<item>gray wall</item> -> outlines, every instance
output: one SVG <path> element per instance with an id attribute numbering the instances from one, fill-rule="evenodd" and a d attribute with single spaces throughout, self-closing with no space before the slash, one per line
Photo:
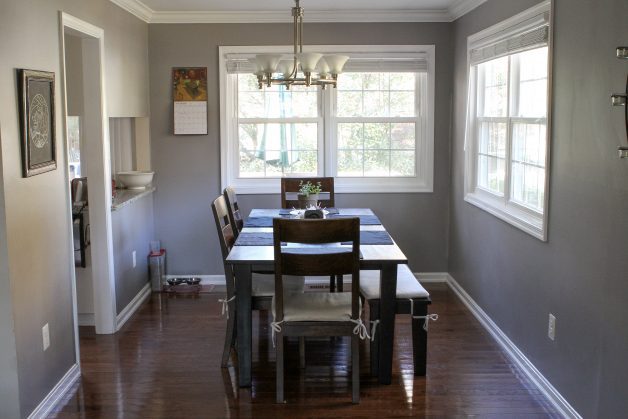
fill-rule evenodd
<path id="1" fill-rule="evenodd" d="M 218 243 L 209 205 L 220 192 L 220 147 L 218 65 L 218 45 L 289 45 L 292 41 L 292 26 L 288 24 L 196 24 L 174 25 L 155 24 L 149 26 L 151 109 L 151 139 L 152 161 L 157 189 L 155 196 L 156 235 L 167 249 L 169 273 L 223 274 Z M 392 24 L 369 23 L 365 24 L 305 24 L 305 44 L 394 44 L 436 44 L 435 158 L 434 193 L 412 194 L 369 194 L 361 196 L 346 194 L 337 196 L 339 206 L 370 207 L 374 209 L 406 253 L 414 271 L 446 271 L 446 246 L 449 179 L 449 143 L 452 66 L 450 23 Z M 205 136 L 173 136 L 172 120 L 171 68 L 177 66 L 208 66 L 208 84 L 209 134 Z M 279 207 L 279 195 L 248 196 L 239 198 L 246 213 L 253 207 Z"/>
<path id="2" fill-rule="evenodd" d="M 117 210 L 112 212 L 112 227 L 114 258 L 114 267 L 116 286 L 116 306 L 118 315 L 148 282 L 148 263 L 147 258 L 149 251 L 149 243 L 153 238 L 153 196 L 151 194 L 140 198 Z M 132 251 L 136 251 L 136 268 L 132 264 Z"/>
<path id="3" fill-rule="evenodd" d="M 628 314 L 626 273 L 628 266 L 628 161 L 617 159 L 616 146 L 626 143 L 623 121 L 623 109 L 611 108 L 608 94 L 624 88 L 628 64 L 615 58 L 615 47 L 625 44 L 628 37 L 628 3 L 624 0 L 557 0 L 555 18 L 553 119 L 550 180 L 549 241 L 544 243 L 463 201 L 464 140 L 466 93 L 466 37 L 536 3 L 532 0 L 491 0 L 455 22 L 455 51 L 453 132 L 449 270 L 451 274 L 583 417 L 613 418 L 624 417 L 628 409 L 628 362 Z M 546 338 L 549 312 L 557 316 L 556 341 Z"/>
<path id="4" fill-rule="evenodd" d="M 144 116 L 148 115 L 147 58 L 147 25 L 106 0 L 57 0 L 39 1 L 3 0 L 0 5 L 0 142 L 2 193 L 0 216 L 0 305 L 3 309 L 0 324 L 0 338 L 14 333 L 16 358 L 9 359 L 8 377 L 17 371 L 19 386 L 19 415 L 25 417 L 36 407 L 75 362 L 71 288 L 72 251 L 66 162 L 62 119 L 59 10 L 64 10 L 105 30 L 106 89 L 107 106 L 111 115 Z M 26 179 L 21 177 L 19 126 L 15 68 L 25 68 L 50 71 L 56 74 L 56 129 L 58 165 L 57 170 Z M 42 351 L 42 327 L 46 322 L 50 325 L 51 346 L 46 352 Z M 14 326 L 8 330 L 10 319 L 4 317 L 4 310 L 11 305 L 5 304 L 9 282 Z M 1 387 L 0 404 L 5 398 L 14 396 L 13 389 Z M 5 379 L 5 364 L 3 359 L 1 380 Z M 11 342 L 0 339 L 3 346 Z"/>

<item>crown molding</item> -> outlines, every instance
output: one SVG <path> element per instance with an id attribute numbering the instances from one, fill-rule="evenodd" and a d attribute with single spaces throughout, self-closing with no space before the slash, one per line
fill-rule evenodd
<path id="1" fill-rule="evenodd" d="M 307 23 L 360 22 L 452 22 L 485 2 L 487 0 L 457 0 L 453 5 L 446 9 L 422 10 L 343 10 L 307 11 Z M 154 11 L 140 0 L 110 0 L 110 1 L 147 23 L 275 23 L 292 22 L 292 17 L 285 11 Z"/>
<path id="2" fill-rule="evenodd" d="M 305 19 L 307 23 L 361 22 L 450 22 L 450 17 L 447 9 L 439 10 L 364 10 L 356 11 L 345 10 L 307 11 Z M 154 11 L 150 23 L 285 23 L 292 23 L 292 17 L 285 11 L 245 11 L 223 12 L 179 12 L 175 11 L 167 12 Z"/>
<path id="3" fill-rule="evenodd" d="M 488 0 L 458 0 L 448 8 L 448 12 L 450 19 L 450 21 L 454 21 L 478 7 Z"/>
<path id="4" fill-rule="evenodd" d="M 113 3 L 145 22 L 150 23 L 153 15 L 154 11 L 139 0 L 109 0 Z"/>

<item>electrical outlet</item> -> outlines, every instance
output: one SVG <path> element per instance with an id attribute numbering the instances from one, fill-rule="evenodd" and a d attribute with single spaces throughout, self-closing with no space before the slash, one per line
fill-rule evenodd
<path id="1" fill-rule="evenodd" d="M 556 326 L 556 317 L 552 314 L 550 312 L 549 316 L 548 329 L 548 336 L 551 340 L 555 340 Z"/>
<path id="2" fill-rule="evenodd" d="M 136 253 L 135 249 L 132 253 L 132 260 L 133 268 L 135 268 L 137 263 L 136 257 Z"/>
<path id="3" fill-rule="evenodd" d="M 44 351 L 47 350 L 50 345 L 50 343 L 49 324 L 48 323 L 43 326 L 42 330 L 43 348 Z"/>

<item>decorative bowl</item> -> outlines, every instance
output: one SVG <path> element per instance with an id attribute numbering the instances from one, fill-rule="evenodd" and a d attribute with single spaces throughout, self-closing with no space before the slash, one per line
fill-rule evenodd
<path id="1" fill-rule="evenodd" d="M 149 171 L 128 171 L 126 172 L 118 172 L 117 175 L 118 180 L 128 189 L 143 189 L 151 183 L 155 172 Z"/>

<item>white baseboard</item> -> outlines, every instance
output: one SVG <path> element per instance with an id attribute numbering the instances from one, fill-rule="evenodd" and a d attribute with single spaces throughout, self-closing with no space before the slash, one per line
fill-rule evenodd
<path id="1" fill-rule="evenodd" d="M 449 274 L 446 272 L 415 272 L 414 275 L 418 278 L 419 282 L 424 283 L 448 283 Z"/>
<path id="2" fill-rule="evenodd" d="M 81 326 L 95 326 L 95 317 L 94 313 L 79 313 L 77 314 L 78 320 L 78 325 Z"/>
<path id="3" fill-rule="evenodd" d="M 145 284 L 145 285 L 124 309 L 117 315 L 116 320 L 116 332 L 119 331 L 128 320 L 138 309 L 142 304 L 151 294 L 151 283 L 149 282 Z"/>
<path id="4" fill-rule="evenodd" d="M 74 364 L 66 373 L 50 392 L 34 410 L 28 417 L 28 419 L 39 419 L 47 417 L 53 409 L 59 402 L 72 385 L 79 379 L 81 374 L 79 364 Z"/>
<path id="5" fill-rule="evenodd" d="M 486 313 L 457 282 L 451 275 L 448 275 L 447 281 L 450 287 L 481 324 L 486 329 L 511 359 L 526 375 L 544 395 L 558 412 L 565 418 L 583 419 L 578 413 L 558 391 L 527 358 L 508 337 Z"/>

